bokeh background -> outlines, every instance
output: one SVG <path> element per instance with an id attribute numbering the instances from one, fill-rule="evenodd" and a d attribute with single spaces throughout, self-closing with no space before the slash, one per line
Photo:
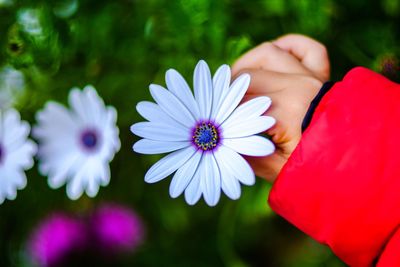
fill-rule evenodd
<path id="1" fill-rule="evenodd" d="M 241 199 L 233 202 L 224 196 L 216 208 L 210 208 L 202 202 L 192 207 L 185 203 L 183 197 L 171 199 L 168 194 L 169 179 L 150 186 L 143 181 L 144 173 L 160 157 L 139 155 L 132 152 L 131 146 L 138 139 L 129 132 L 129 126 L 141 119 L 135 110 L 136 102 L 151 99 L 147 88 L 150 83 L 164 84 L 165 71 L 172 67 L 178 70 L 191 82 L 193 69 L 198 59 L 206 59 L 213 71 L 223 63 L 231 63 L 245 51 L 262 42 L 290 32 L 304 33 L 322 41 L 328 48 L 332 65 L 332 80 L 339 80 L 352 66 L 361 65 L 383 73 L 395 81 L 399 80 L 400 0 L 264 0 L 260 1 L 238 0 L 53 0 L 45 1 L 0 0 L 0 104 L 2 108 L 13 106 L 20 111 L 24 120 L 35 123 L 35 113 L 50 99 L 66 103 L 68 92 L 74 86 L 94 85 L 107 104 L 117 107 L 122 148 L 111 163 L 112 178 L 108 187 L 102 188 L 96 198 L 81 197 L 77 202 L 66 198 L 65 187 L 55 190 L 49 188 L 45 177 L 41 176 L 35 167 L 28 171 L 28 185 L 14 201 L 6 201 L 0 207 L 0 266 L 34 266 L 26 250 L 28 238 L 40 222 L 50 214 L 61 212 L 84 219 L 99 205 L 106 202 L 118 203 L 128 207 L 139 215 L 146 229 L 144 240 L 135 250 L 109 256 L 98 252 L 70 255 L 67 266 L 230 266 L 235 267 L 258 266 L 345 266 L 326 247 L 316 243 L 272 212 L 266 202 L 270 185 L 259 179 L 254 187 L 244 187 Z"/>

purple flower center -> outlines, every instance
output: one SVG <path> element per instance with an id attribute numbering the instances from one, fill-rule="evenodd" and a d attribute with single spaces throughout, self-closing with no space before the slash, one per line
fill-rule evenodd
<path id="1" fill-rule="evenodd" d="M 93 150 L 95 149 L 97 144 L 98 144 L 98 137 L 97 133 L 93 130 L 87 130 L 83 132 L 81 136 L 81 142 L 84 148 L 88 150 Z"/>
<path id="2" fill-rule="evenodd" d="M 214 149 L 219 143 L 219 134 L 218 127 L 215 126 L 212 122 L 208 121 L 209 122 L 201 122 L 197 124 L 193 130 L 192 140 L 194 145 L 198 148 L 204 151 L 206 151 Z"/>

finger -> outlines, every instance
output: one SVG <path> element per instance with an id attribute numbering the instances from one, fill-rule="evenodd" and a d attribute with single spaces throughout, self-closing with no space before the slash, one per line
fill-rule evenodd
<path id="1" fill-rule="evenodd" d="M 300 63 L 298 59 L 289 53 L 283 50 L 269 42 L 266 42 L 262 44 L 251 50 L 239 58 L 234 64 L 232 68 L 232 73 L 235 74 L 242 69 L 250 68 L 261 69 L 284 73 L 311 74 L 311 72 Z"/>
<path id="2" fill-rule="evenodd" d="M 242 102 L 247 101 L 255 97 L 262 96 L 267 96 L 271 99 L 272 103 L 271 105 L 265 114 L 274 117 L 277 121 L 277 126 L 279 126 L 281 117 L 283 112 L 281 107 L 284 106 L 284 103 L 287 99 L 286 95 L 289 93 L 283 92 L 283 89 L 291 86 L 292 81 L 292 77 L 286 74 L 268 71 L 260 69 L 243 69 L 238 75 L 242 73 L 246 73 L 250 75 L 251 79 L 249 87 L 244 98 Z"/>
<path id="3" fill-rule="evenodd" d="M 273 92 L 279 91 L 288 86 L 294 83 L 293 78 L 299 76 L 293 76 L 278 72 L 261 69 L 247 68 L 249 69 L 242 69 L 237 73 L 233 77 L 233 81 L 242 74 L 246 73 L 250 75 L 251 79 L 250 80 L 250 84 L 248 89 L 247 94 L 261 94 L 266 95 Z"/>
<path id="4" fill-rule="evenodd" d="M 327 50 L 325 46 L 319 42 L 311 38 L 298 34 L 288 34 L 272 42 L 273 44 L 282 49 L 291 53 L 303 63 L 305 67 L 306 67 L 319 77 L 323 82 L 329 80 L 330 74 L 330 65 Z"/>
<path id="5" fill-rule="evenodd" d="M 247 99 L 256 96 L 267 96 L 271 98 L 272 102 L 271 107 L 267 110 L 266 114 L 276 118 L 276 125 L 266 132 L 272 136 L 274 143 L 280 146 L 291 142 L 294 137 L 301 135 L 301 122 L 311 101 L 321 86 L 321 82 L 314 78 L 302 75 L 290 75 L 262 70 L 247 69 L 242 71 L 250 74 L 251 80 L 249 88 L 247 92 Z M 296 86 L 307 88 L 307 90 L 297 90 Z"/>

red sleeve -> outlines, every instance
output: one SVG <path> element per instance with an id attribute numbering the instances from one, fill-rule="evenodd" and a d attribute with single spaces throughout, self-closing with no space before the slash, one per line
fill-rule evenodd
<path id="1" fill-rule="evenodd" d="M 320 242 L 328 245 L 338 257 L 351 266 L 400 266 L 400 141 L 400 86 L 365 68 L 357 67 L 349 72 L 341 82 L 336 83 L 322 99 L 316 109 L 310 124 L 303 134 L 302 139 L 279 175 L 270 193 L 269 202 L 274 210 L 307 234 Z"/>

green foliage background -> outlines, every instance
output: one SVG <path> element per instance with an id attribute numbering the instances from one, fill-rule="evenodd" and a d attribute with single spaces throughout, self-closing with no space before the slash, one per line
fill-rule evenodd
<path id="1" fill-rule="evenodd" d="M 24 1 L 0 0 L 0 66 L 10 65 L 24 73 L 26 84 L 24 92 L 18 96 L 15 106 L 31 124 L 35 123 L 34 114 L 50 99 L 65 103 L 70 88 L 93 84 L 107 103 L 117 107 L 122 148 L 111 164 L 112 178 L 108 188 L 102 188 L 95 199 L 83 197 L 77 201 L 67 200 L 64 188 L 52 191 L 35 167 L 28 172 L 28 188 L 19 192 L 16 201 L 6 201 L 0 208 L 0 266 L 31 266 L 24 250 L 28 234 L 39 221 L 51 211 L 61 210 L 82 215 L 100 202 L 115 201 L 131 206 L 141 215 L 147 226 L 147 240 L 136 253 L 113 259 L 112 263 L 89 255 L 83 265 L 78 258 L 73 266 L 230 266 L 234 267 L 257 266 L 344 266 L 328 249 L 310 239 L 273 213 L 266 202 L 270 186 L 260 179 L 254 187 L 244 187 L 241 199 L 233 202 L 224 197 L 217 207 L 209 208 L 202 202 L 193 207 L 188 206 L 182 198 L 171 199 L 168 194 L 169 178 L 157 184 L 148 185 L 143 182 L 144 172 L 160 157 L 137 155 L 131 151 L 131 145 L 138 139 L 129 132 L 129 125 L 141 120 L 134 107 L 139 100 L 150 99 L 148 88 L 149 83 L 164 84 L 165 71 L 172 67 L 178 70 L 191 82 L 193 69 L 199 59 L 205 59 L 214 71 L 222 63 L 231 63 L 244 52 L 257 44 L 289 32 L 305 33 L 327 44 L 332 64 L 332 80 L 339 80 L 352 66 L 361 65 L 384 72 L 388 61 L 394 64 L 394 69 L 398 71 L 400 0 L 367 1 L 357 0 L 267 0 L 259 1 L 237 0 L 126 0 L 110 1 L 88 0 Z M 28 9 L 37 13 L 42 31 L 39 36 L 26 33 L 20 20 L 21 12 Z M 398 80 L 397 71 L 386 71 L 393 79 Z"/>

